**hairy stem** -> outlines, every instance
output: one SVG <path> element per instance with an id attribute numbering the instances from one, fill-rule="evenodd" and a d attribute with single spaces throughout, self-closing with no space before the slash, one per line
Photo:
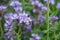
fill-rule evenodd
<path id="1" fill-rule="evenodd" d="M 49 0 L 48 0 L 47 7 L 47 30 L 49 30 L 49 4 Z M 47 40 L 51 40 L 49 38 L 49 31 L 47 33 Z"/>

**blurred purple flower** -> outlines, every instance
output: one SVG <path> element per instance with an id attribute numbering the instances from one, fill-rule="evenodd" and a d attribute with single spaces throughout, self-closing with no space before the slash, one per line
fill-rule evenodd
<path id="1" fill-rule="evenodd" d="M 14 36 L 16 34 L 13 33 L 12 35 L 12 32 L 6 32 L 5 34 L 5 38 L 10 40 L 14 40 L 15 36 Z M 13 35 L 13 34 L 14 34 L 14 35 Z"/>
<path id="2" fill-rule="evenodd" d="M 30 32 L 32 32 L 32 28 L 31 25 L 26 25 L 25 27 L 25 31 Z"/>
<path id="3" fill-rule="evenodd" d="M 57 7 L 56 8 L 60 9 L 60 3 L 57 3 Z"/>
<path id="4" fill-rule="evenodd" d="M 0 10 L 3 10 L 7 8 L 7 6 L 3 5 L 1 5 L 0 8 Z"/>
<path id="5" fill-rule="evenodd" d="M 24 12 L 21 14 L 20 12 L 19 17 L 19 23 L 24 23 L 28 25 L 31 21 L 32 22 L 31 18 L 27 16 L 29 15 Z"/>
<path id="6" fill-rule="evenodd" d="M 23 8 L 22 10 L 22 7 L 14 7 L 14 10 L 17 12 L 22 12 Z"/>
<path id="7" fill-rule="evenodd" d="M 34 9 L 33 10 L 34 13 L 38 13 L 39 15 L 40 10 L 36 8 Z"/>
<path id="8" fill-rule="evenodd" d="M 59 19 L 57 16 L 53 16 L 51 19 L 52 22 L 54 22 Z"/>
<path id="9" fill-rule="evenodd" d="M 10 6 L 15 7 L 17 7 L 21 5 L 22 4 L 18 1 L 12 1 L 10 4 Z"/>
<path id="10" fill-rule="evenodd" d="M 12 6 L 16 12 L 21 12 L 22 10 L 21 3 L 18 1 L 12 1 L 10 4 L 10 6 Z"/>
<path id="11" fill-rule="evenodd" d="M 35 34 L 32 34 L 32 38 L 29 39 L 32 40 L 40 40 L 40 39 L 39 35 Z"/>
<path id="12" fill-rule="evenodd" d="M 49 0 L 49 3 L 53 5 L 54 3 L 55 5 L 55 1 L 53 0 Z M 44 1 L 48 3 L 48 0 L 44 0 Z"/>
<path id="13" fill-rule="evenodd" d="M 42 23 L 43 21 L 44 23 L 45 18 L 46 20 L 45 16 L 39 15 L 38 17 L 38 21 Z"/>
<path id="14" fill-rule="evenodd" d="M 6 20 L 10 19 L 8 20 L 13 20 L 18 19 L 18 15 L 15 13 L 16 14 L 10 13 L 6 14 L 5 13 L 4 17 Z"/>
<path id="15" fill-rule="evenodd" d="M 7 6 L 3 5 L 0 5 L 0 15 L 2 15 L 4 10 L 7 9 Z"/>
<path id="16" fill-rule="evenodd" d="M 46 6 L 42 6 L 41 9 L 43 11 L 47 11 L 47 7 Z"/>
<path id="17" fill-rule="evenodd" d="M 13 40 L 14 37 L 11 32 L 12 32 L 13 28 L 13 20 L 15 20 L 17 16 L 16 14 L 10 13 L 9 14 L 5 14 L 4 16 L 5 22 L 4 26 L 5 34 L 5 38 L 7 38 L 11 40 Z"/>
<path id="18" fill-rule="evenodd" d="M 32 5 L 36 6 L 37 7 L 42 7 L 44 5 L 42 3 L 37 0 L 33 1 L 31 1 Z"/>

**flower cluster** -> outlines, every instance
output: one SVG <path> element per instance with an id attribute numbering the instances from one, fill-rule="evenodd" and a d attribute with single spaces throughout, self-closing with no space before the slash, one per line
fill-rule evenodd
<path id="1" fill-rule="evenodd" d="M 42 3 L 37 0 L 33 1 L 31 1 L 32 4 L 35 8 L 33 10 L 34 13 L 36 13 L 40 14 L 40 12 L 43 12 L 47 10 L 47 7 L 42 4 Z"/>
<path id="2" fill-rule="evenodd" d="M 19 21 L 19 23 L 26 23 L 28 26 L 29 22 L 31 22 L 32 21 L 30 17 L 28 17 L 28 13 L 27 15 L 24 11 L 22 13 L 22 10 L 21 3 L 18 1 L 13 1 L 10 3 L 10 7 L 11 5 L 18 13 L 19 14 L 15 15 L 15 17 L 16 15 Z M 19 16 L 17 16 L 17 15 L 18 15 Z"/>
<path id="3" fill-rule="evenodd" d="M 46 37 L 46 35 L 47 35 L 47 40 L 50 34 L 52 34 L 53 32 L 54 31 L 54 35 L 53 36 L 55 36 L 57 33 L 56 32 L 58 29 L 56 30 L 55 29 L 54 30 L 52 28 L 58 25 L 59 26 L 58 24 L 59 22 L 56 22 L 56 21 L 60 21 L 60 19 L 59 18 L 60 16 L 59 17 L 58 16 L 56 16 L 56 14 L 59 14 L 59 10 L 58 9 L 60 9 L 60 2 L 57 3 L 57 6 L 55 5 L 55 1 L 54 0 L 42 0 L 42 3 L 41 0 L 28 0 L 28 1 L 30 1 L 30 2 L 28 2 L 28 4 L 26 3 L 27 0 L 25 1 L 25 0 L 21 0 L 21 2 L 20 2 L 20 0 L 11 0 L 11 1 L 7 7 L 6 5 L 0 5 L 0 14 L 2 14 L 2 15 L 0 15 L 0 22 L 2 22 L 4 20 L 5 23 L 4 23 L 4 30 L 3 29 L 0 29 L 5 32 L 3 33 L 6 40 L 8 39 L 8 40 L 14 40 L 17 39 L 20 40 L 21 39 L 21 40 L 41 40 L 40 36 L 42 36 L 43 37 L 42 40 L 46 39 L 44 37 Z M 7 9 L 12 8 L 13 9 L 13 12 L 10 12 L 10 10 Z M 56 8 L 54 7 L 53 9 L 51 6 L 56 6 Z M 22 8 L 22 4 L 23 4 L 24 7 L 24 9 Z M 29 13 L 27 12 L 28 9 L 30 12 Z M 44 3 L 48 3 L 49 5 L 45 4 Z M 39 33 L 39 35 L 34 33 Z M 31 12 L 31 15 L 28 14 Z M 53 10 L 57 8 L 57 10 Z M 41 35 L 41 33 L 45 35 Z M 24 3 L 21 3 L 23 1 Z M 30 9 L 30 6 L 31 6 L 31 9 Z M 7 10 L 8 10 L 8 13 L 7 13 Z M 6 14 L 3 14 L 3 13 L 6 13 Z M 54 15 L 54 13 L 57 13 Z M 0 24 L 3 24 L 3 23 L 0 23 Z M 54 24 L 57 23 L 57 25 Z M 5 10 L 6 8 L 7 10 Z M 52 24 L 50 25 L 50 23 Z M 46 28 L 45 26 L 47 26 Z M 48 30 L 50 30 L 50 32 Z M 48 33 L 46 33 L 48 31 Z M 3 35 L 1 35 L 3 37 Z M 57 38 L 59 37 L 57 36 Z M 54 37 L 52 39 L 54 39 Z M 29 8 L 29 9 L 26 8 Z M 57 11 L 57 12 L 54 11 Z M 49 26 L 52 26 L 52 27 Z M 46 34 L 49 34 L 49 35 Z M 43 3 L 43 2 L 45 2 Z M 32 6 L 34 6 L 32 7 Z M 17 24 L 15 25 L 15 24 Z M 45 24 L 47 24 L 45 25 Z M 45 28 L 43 29 L 43 28 Z M 52 32 L 50 33 L 50 32 Z M 49 2 L 48 2 L 49 1 Z M 3 4 L 4 4 L 4 3 Z M 24 3 L 25 3 L 25 4 Z M 50 5 L 51 5 L 51 6 Z M 25 10 L 26 9 L 26 10 Z M 32 10 L 32 11 L 31 10 Z M 10 12 L 10 13 L 9 13 Z M 53 15 L 54 15 L 54 16 Z M 4 19 L 3 19 L 4 18 Z M 2 20 L 1 19 L 2 19 Z M 0 25 L 1 26 L 1 25 Z M 2 27 L 1 27 L 2 28 Z M 51 28 L 51 29 L 50 28 Z M 51 31 L 52 30 L 52 31 Z M 59 32 L 58 32 L 59 33 Z M 56 33 L 56 34 L 55 33 Z M 44 38 L 44 39 L 43 38 Z"/>
<path id="4" fill-rule="evenodd" d="M 10 6 L 12 6 L 16 12 L 21 12 L 23 10 L 21 6 L 21 3 L 18 1 L 12 1 L 10 4 Z"/>
<path id="5" fill-rule="evenodd" d="M 20 13 L 18 19 L 19 17 L 19 23 L 26 23 L 28 25 L 31 21 L 32 23 L 32 21 L 30 17 L 28 17 L 28 13 L 27 15 L 24 11 L 23 13 Z"/>
<path id="6" fill-rule="evenodd" d="M 19 23 L 18 24 L 22 24 L 25 23 L 26 25 L 29 25 L 32 22 L 32 20 L 26 12 L 22 11 L 22 9 L 21 9 L 21 3 L 19 1 L 13 1 L 10 3 L 10 6 L 12 6 L 16 12 L 16 13 L 13 13 L 11 12 L 11 13 L 8 13 L 4 15 L 4 19 L 5 19 L 4 29 L 5 28 L 5 37 L 11 40 L 14 40 L 14 38 L 15 36 L 12 34 L 13 28 L 14 25 L 13 25 L 14 20 L 18 20 Z M 31 29 L 28 29 L 28 27 L 26 27 L 28 31 L 28 30 L 31 31 Z M 30 27 L 29 28 L 30 28 Z"/>
<path id="7" fill-rule="evenodd" d="M 46 17 L 42 14 L 46 11 L 47 11 L 47 7 L 37 0 L 31 0 L 32 5 L 34 6 L 33 13 L 39 14 L 38 15 L 37 21 L 38 20 L 37 22 L 42 23 L 44 22 L 45 18 Z"/>
<path id="8" fill-rule="evenodd" d="M 4 19 L 5 17 L 5 22 L 4 26 L 5 30 L 5 38 L 7 38 L 11 40 L 15 39 L 14 38 L 13 34 L 12 36 L 13 24 L 13 14 L 11 13 L 9 14 L 5 14 Z"/>

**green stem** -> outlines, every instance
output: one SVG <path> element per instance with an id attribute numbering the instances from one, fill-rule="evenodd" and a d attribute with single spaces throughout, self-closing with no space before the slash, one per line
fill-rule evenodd
<path id="1" fill-rule="evenodd" d="M 18 37 L 17 40 L 21 40 L 21 28 L 20 26 L 17 34 Z"/>
<path id="2" fill-rule="evenodd" d="M 57 31 L 55 29 L 54 32 L 54 36 L 55 40 L 57 40 L 55 32 Z"/>
<path id="3" fill-rule="evenodd" d="M 0 25 L 1 37 L 3 37 L 3 32 L 1 20 L 0 21 Z"/>
<path id="4" fill-rule="evenodd" d="M 49 0 L 48 0 L 47 7 L 47 30 L 49 30 L 49 4 Z M 49 38 L 49 31 L 47 33 L 47 40 L 51 40 Z"/>
<path id="5" fill-rule="evenodd" d="M 25 0 L 23 0 L 22 2 L 23 10 L 25 7 Z"/>

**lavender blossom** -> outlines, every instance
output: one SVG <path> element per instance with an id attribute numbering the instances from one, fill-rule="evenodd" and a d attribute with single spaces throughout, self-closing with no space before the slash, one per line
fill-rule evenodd
<path id="1" fill-rule="evenodd" d="M 11 24 L 5 23 L 4 25 L 5 31 L 12 31 L 13 25 Z"/>
<path id="2" fill-rule="evenodd" d="M 41 9 L 43 12 L 46 11 L 47 11 L 47 7 L 46 6 L 42 6 Z"/>
<path id="3" fill-rule="evenodd" d="M 49 3 L 53 5 L 55 4 L 55 1 L 53 0 L 49 0 Z M 48 3 L 48 0 L 44 0 L 44 1 Z"/>
<path id="4" fill-rule="evenodd" d="M 12 22 L 13 24 L 13 20 L 12 20 L 8 18 L 7 19 L 8 15 L 7 17 L 5 16 L 6 19 L 5 20 L 6 23 L 4 25 L 5 30 L 8 31 L 12 31 L 13 26 Z M 7 29 L 9 30 L 6 30 Z"/>
<path id="5" fill-rule="evenodd" d="M 28 23 L 29 25 L 31 21 L 32 22 L 31 18 L 27 16 L 29 15 L 24 12 L 21 14 L 20 12 L 19 17 L 19 23 L 24 23 L 28 25 Z"/>
<path id="6" fill-rule="evenodd" d="M 37 6 L 35 7 L 39 7 L 43 6 L 43 4 L 37 0 L 33 1 L 31 1 L 32 5 Z"/>
<path id="7" fill-rule="evenodd" d="M 24 28 L 24 32 L 23 30 L 24 34 L 24 40 L 27 40 L 28 39 L 28 35 L 26 34 L 30 33 L 31 34 L 32 33 L 32 29 L 31 25 L 25 25 Z"/>
<path id="8" fill-rule="evenodd" d="M 4 16 L 5 22 L 4 26 L 5 32 L 5 38 L 7 38 L 11 40 L 15 39 L 14 38 L 13 34 L 11 33 L 13 29 L 13 20 L 15 20 L 16 16 L 15 14 L 13 17 L 13 13 L 9 13 L 11 14 L 5 14 Z"/>
<path id="9" fill-rule="evenodd" d="M 11 32 L 12 32 L 13 26 L 14 25 L 8 23 L 11 23 L 10 20 L 9 22 L 4 24 L 5 34 L 5 38 L 7 38 L 11 40 L 14 38 L 14 37 Z"/>
<path id="10" fill-rule="evenodd" d="M 54 22 L 58 20 L 59 18 L 57 16 L 53 16 L 51 19 L 52 22 Z"/>
<path id="11" fill-rule="evenodd" d="M 33 12 L 36 13 L 41 14 L 43 12 L 47 11 L 47 7 L 42 4 L 42 3 L 37 0 L 31 0 L 31 2 L 34 7 Z"/>
<path id="12" fill-rule="evenodd" d="M 2 5 L 0 6 L 0 10 L 5 10 L 7 7 L 8 6 Z"/>
<path id="13" fill-rule="evenodd" d="M 60 9 L 60 3 L 57 3 L 57 7 L 55 8 Z"/>
<path id="14" fill-rule="evenodd" d="M 32 38 L 29 39 L 32 40 L 40 40 L 40 39 L 39 35 L 35 34 L 32 34 Z"/>
<path id="15" fill-rule="evenodd" d="M 16 12 L 21 12 L 22 10 L 21 3 L 18 1 L 12 1 L 10 4 L 10 6 L 12 6 Z"/>
<path id="16" fill-rule="evenodd" d="M 38 20 L 40 23 L 44 22 L 44 21 L 46 18 L 44 16 L 40 15 L 38 16 Z"/>
<path id="17" fill-rule="evenodd" d="M 4 5 L 0 5 L 0 16 L 3 12 L 3 11 L 8 7 Z"/>
<path id="18" fill-rule="evenodd" d="M 16 19 L 18 19 L 18 14 L 13 14 L 14 21 Z"/>
<path id="19" fill-rule="evenodd" d="M 40 10 L 36 8 L 34 9 L 33 10 L 34 13 L 39 13 L 40 11 Z"/>
<path id="20" fill-rule="evenodd" d="M 13 20 L 18 19 L 18 15 L 15 13 L 16 14 L 11 13 L 7 13 L 9 14 L 5 14 L 4 17 L 6 19 Z"/>
<path id="21" fill-rule="evenodd" d="M 22 10 L 22 7 L 14 7 L 14 10 L 17 12 L 22 12 L 23 8 Z"/>
<path id="22" fill-rule="evenodd" d="M 21 5 L 22 4 L 18 1 L 12 1 L 10 4 L 10 6 L 15 7 L 17 7 Z"/>
<path id="23" fill-rule="evenodd" d="M 26 25 L 24 29 L 25 29 L 26 32 L 32 32 L 32 29 L 31 25 Z"/>
<path id="24" fill-rule="evenodd" d="M 10 40 L 14 40 L 15 36 L 15 33 L 13 36 L 12 32 L 6 32 L 5 34 L 5 38 Z"/>

